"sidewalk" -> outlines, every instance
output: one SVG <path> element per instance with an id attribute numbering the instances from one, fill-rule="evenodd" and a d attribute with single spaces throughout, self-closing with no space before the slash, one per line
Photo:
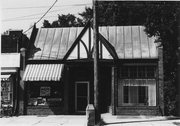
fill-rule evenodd
<path id="1" fill-rule="evenodd" d="M 3 126 L 85 126 L 86 116 L 84 115 L 56 115 L 42 116 L 38 116 L 32 115 L 34 116 L 30 116 L 6 117 L 0 118 L 0 125 Z M 153 116 L 112 116 L 112 115 L 108 113 L 106 114 L 102 114 L 101 116 L 103 121 L 101 124 L 105 126 L 180 126 L 180 118 L 171 117 Z"/>
<path id="2" fill-rule="evenodd" d="M 112 114 L 106 113 L 108 114 L 102 114 L 101 116 L 103 120 L 105 126 L 180 126 L 180 118 L 174 117 L 173 117 L 167 116 L 169 117 L 163 116 L 142 116 L 144 115 L 138 116 L 123 116 L 125 115 L 121 116 L 120 115 L 114 116 L 110 115 Z"/>
<path id="3" fill-rule="evenodd" d="M 23 116 L 13 117 L 9 117 L 5 118 L 7 117 L 0 118 L 0 125 L 3 126 L 84 126 L 86 117 L 87 116 L 71 115 L 73 116 L 69 115 L 57 115 L 41 116 L 36 116 L 32 115 L 34 116 Z"/>

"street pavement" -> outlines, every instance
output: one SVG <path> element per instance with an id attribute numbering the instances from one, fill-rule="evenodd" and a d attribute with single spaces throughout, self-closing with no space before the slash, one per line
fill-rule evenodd
<path id="1" fill-rule="evenodd" d="M 29 116 L 22 116 L 4 117 L 0 118 L 0 126 L 86 126 L 86 116 L 84 115 L 55 115 L 41 116 L 31 115 L 33 116 L 27 115 Z M 180 118 L 175 117 L 157 116 L 113 116 L 111 114 L 107 113 L 101 115 L 102 119 L 101 123 L 100 124 L 101 126 L 105 125 L 103 126 L 180 126 Z"/>

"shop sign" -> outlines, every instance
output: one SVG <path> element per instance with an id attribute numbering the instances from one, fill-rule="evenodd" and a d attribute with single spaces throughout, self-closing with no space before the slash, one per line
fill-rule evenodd
<path id="1" fill-rule="evenodd" d="M 40 96 L 50 96 L 50 87 L 40 87 Z"/>

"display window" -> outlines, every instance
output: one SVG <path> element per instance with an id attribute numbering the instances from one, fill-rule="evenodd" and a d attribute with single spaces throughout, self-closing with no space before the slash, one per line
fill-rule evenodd
<path id="1" fill-rule="evenodd" d="M 119 97 L 118 101 L 118 105 L 121 106 L 156 106 L 156 95 L 157 91 L 156 86 L 157 86 L 156 81 L 156 66 L 146 65 L 148 66 L 142 65 L 131 65 L 129 66 L 123 65 L 119 72 L 120 73 L 118 87 L 118 97 Z"/>
<path id="2" fill-rule="evenodd" d="M 1 96 L 2 100 L 1 98 L 2 102 L 2 107 L 5 106 L 13 106 L 13 86 L 12 81 L 1 81 Z"/>
<path id="3" fill-rule="evenodd" d="M 60 83 L 55 83 L 51 84 L 51 82 L 47 83 L 42 83 L 38 84 L 34 83 L 35 84 L 29 84 L 28 89 L 28 94 L 27 92 L 28 98 L 28 106 L 60 106 L 62 104 L 63 100 L 63 85 L 59 84 Z"/>

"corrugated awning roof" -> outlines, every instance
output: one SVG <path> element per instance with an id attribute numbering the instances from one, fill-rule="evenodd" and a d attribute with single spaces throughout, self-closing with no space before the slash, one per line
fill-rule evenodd
<path id="1" fill-rule="evenodd" d="M 9 81 L 10 79 L 11 74 L 7 74 L 9 75 L 1 75 L 1 81 Z"/>
<path id="2" fill-rule="evenodd" d="M 102 26 L 104 27 L 99 27 L 99 32 L 114 48 L 117 54 L 119 59 L 151 59 L 158 58 L 158 54 L 157 47 L 156 43 L 154 43 L 155 39 L 154 37 L 149 38 L 145 33 L 144 31 L 144 27 L 142 26 Z M 63 59 L 63 58 L 66 54 L 83 29 L 83 27 L 71 27 L 69 28 L 40 28 L 38 31 L 35 41 L 35 49 L 31 49 L 31 54 L 30 59 L 40 60 L 45 59 L 45 60 L 58 59 Z M 84 41 L 89 41 L 88 35 L 86 35 L 90 32 L 86 32 L 84 36 L 83 35 Z M 91 31 L 91 39 L 92 37 L 93 33 Z M 83 42 L 86 43 L 88 42 Z"/>
<path id="3" fill-rule="evenodd" d="M 26 67 L 23 78 L 23 81 L 60 81 L 60 79 L 62 74 L 63 66 L 65 65 L 61 64 L 28 64 Z"/>

